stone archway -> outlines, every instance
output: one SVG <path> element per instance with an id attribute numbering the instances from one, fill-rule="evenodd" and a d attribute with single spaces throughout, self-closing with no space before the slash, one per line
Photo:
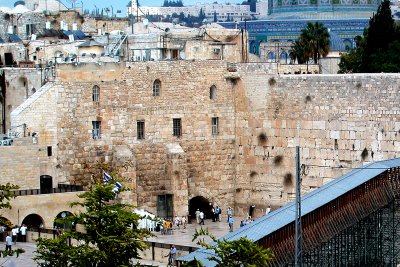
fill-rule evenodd
<path id="1" fill-rule="evenodd" d="M 211 219 L 213 215 L 212 214 L 212 202 L 204 197 L 202 196 L 198 196 L 191 198 L 189 202 L 189 212 L 191 220 L 196 218 L 195 213 L 197 209 L 204 212 L 206 220 L 207 219 Z"/>
<path id="2" fill-rule="evenodd" d="M 72 222 L 60 222 L 56 220 L 59 219 L 65 219 L 65 218 L 73 215 L 71 212 L 67 211 L 61 211 L 56 217 L 53 223 L 53 227 L 57 229 L 73 229 L 74 227 L 74 226 Z"/>
<path id="3" fill-rule="evenodd" d="M 42 217 L 37 214 L 30 214 L 24 218 L 21 225 L 24 224 L 29 228 L 27 229 L 39 229 L 41 225 L 44 226 L 44 221 Z"/>

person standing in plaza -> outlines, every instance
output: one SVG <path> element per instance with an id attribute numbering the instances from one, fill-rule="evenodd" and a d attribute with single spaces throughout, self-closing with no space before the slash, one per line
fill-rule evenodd
<path id="1" fill-rule="evenodd" d="M 186 228 L 187 221 L 186 216 L 182 216 L 181 221 L 181 223 L 183 227 L 183 229 L 187 229 Z"/>
<path id="2" fill-rule="evenodd" d="M 233 226 L 234 220 L 232 216 L 229 216 L 228 221 L 229 227 L 229 231 L 232 232 L 233 230 Z"/>
<path id="3" fill-rule="evenodd" d="M 12 243 L 13 245 L 12 236 L 11 238 L 10 234 L 8 234 L 5 240 L 6 245 L 6 249 L 4 250 L 9 251 L 13 250 L 12 249 Z"/>
<path id="4" fill-rule="evenodd" d="M 20 226 L 20 231 L 22 239 L 22 242 L 26 242 L 26 238 L 27 228 L 23 223 L 21 227 Z"/>
<path id="5" fill-rule="evenodd" d="M 227 215 L 228 217 L 227 222 L 229 222 L 230 215 L 231 217 L 232 215 L 232 211 L 231 207 L 228 207 L 227 211 Z"/>
<path id="6" fill-rule="evenodd" d="M 198 208 L 195 213 L 196 217 L 196 220 L 199 225 L 200 222 L 200 212 Z"/>
<path id="7" fill-rule="evenodd" d="M 200 225 L 203 224 L 204 225 L 205 224 L 204 221 L 204 213 L 201 211 L 199 215 L 200 221 L 199 225 L 200 223 Z"/>
<path id="8" fill-rule="evenodd" d="M 16 225 L 12 228 L 11 232 L 12 230 L 12 240 L 14 243 L 15 244 L 16 244 L 19 231 L 18 225 L 17 227 Z"/>

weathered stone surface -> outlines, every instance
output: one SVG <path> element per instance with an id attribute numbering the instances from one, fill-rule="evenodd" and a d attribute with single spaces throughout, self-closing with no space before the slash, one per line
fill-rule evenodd
<path id="1" fill-rule="evenodd" d="M 131 202 L 155 212 L 157 208 L 157 196 L 161 194 L 174 194 L 174 212 L 180 215 L 187 212 L 188 200 L 199 195 L 222 207 L 233 206 L 239 215 L 247 212 L 249 205 L 256 204 L 257 212 L 269 205 L 274 206 L 281 205 L 294 198 L 295 160 L 295 146 L 300 145 L 303 181 L 302 190 L 307 192 L 365 162 L 398 157 L 400 153 L 399 140 L 399 102 L 400 74 L 334 75 L 272 75 L 264 65 L 237 64 L 238 79 L 228 75 L 226 62 L 217 61 L 173 62 L 143 62 L 105 68 L 97 66 L 70 67 L 60 71 L 59 81 L 48 87 L 42 97 L 15 113 L 13 124 L 26 123 L 33 131 L 39 132 L 39 145 L 54 144 L 54 153 L 58 157 L 48 164 L 58 165 L 57 179 L 87 185 L 90 180 L 90 173 L 97 161 L 110 163 L 117 167 L 122 165 L 125 158 L 114 148 L 123 146 L 131 151 L 133 164 L 127 172 L 133 180 L 131 186 L 137 190 L 130 196 Z M 172 118 L 182 118 L 182 136 L 178 138 L 173 135 Z M 92 121 L 101 121 L 101 139 L 95 141 L 92 137 Z M 137 139 L 137 120 L 145 121 L 145 139 Z M 100 86 L 100 103 L 92 102 L 92 89 L 94 85 Z M 158 78 L 161 82 L 160 96 L 153 96 L 153 83 Z M 212 135 L 212 117 L 219 117 L 218 134 Z M 217 88 L 217 98 L 210 99 L 210 88 L 214 84 Z M 176 144 L 181 150 L 171 150 L 168 144 Z M 364 148 L 369 152 L 363 159 L 362 154 Z"/>

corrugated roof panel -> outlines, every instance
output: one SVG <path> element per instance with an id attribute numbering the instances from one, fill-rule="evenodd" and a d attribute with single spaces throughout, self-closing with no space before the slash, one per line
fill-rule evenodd
<path id="1" fill-rule="evenodd" d="M 76 38 L 76 39 L 81 40 L 85 39 L 87 36 L 83 32 L 79 30 L 75 30 L 74 32 L 73 30 L 73 33 Z"/>
<path id="2" fill-rule="evenodd" d="M 389 160 L 369 164 L 353 170 L 346 174 L 303 196 L 301 205 L 302 209 L 302 215 L 309 213 L 328 203 L 364 183 L 372 179 L 382 173 L 391 168 L 400 166 L 400 158 Z M 295 204 L 292 202 L 256 220 L 252 223 L 240 228 L 235 231 L 228 234 L 220 239 L 235 240 L 242 237 L 246 237 L 254 241 L 259 240 L 281 228 L 293 222 L 295 218 Z M 184 257 L 180 257 L 179 260 L 188 261 L 195 257 L 200 260 L 206 266 L 209 267 L 215 266 L 215 264 L 206 259 L 209 253 L 204 253 L 205 249 L 200 249 Z"/>
<path id="3" fill-rule="evenodd" d="M 9 42 L 13 43 L 22 42 L 22 39 L 20 37 L 15 34 L 8 34 L 9 38 Z"/>

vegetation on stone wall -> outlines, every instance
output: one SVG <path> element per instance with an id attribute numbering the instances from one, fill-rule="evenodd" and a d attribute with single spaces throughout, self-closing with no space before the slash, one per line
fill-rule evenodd
<path id="1" fill-rule="evenodd" d="M 203 247 L 214 251 L 215 256 L 211 256 L 208 260 L 216 262 L 216 267 L 229 267 L 240 266 L 247 267 L 260 266 L 269 267 L 274 255 L 271 249 L 267 249 L 261 246 L 245 237 L 235 240 L 229 241 L 224 239 L 220 240 L 216 239 L 213 235 L 209 233 L 208 229 L 196 230 L 192 241 L 197 240 L 197 243 Z M 199 267 L 204 266 L 197 260 L 195 259 L 191 261 L 184 263 L 182 267 Z M 213 241 L 213 244 L 208 244 L 204 241 L 206 236 L 210 237 Z"/>
<path id="2" fill-rule="evenodd" d="M 132 212 L 132 205 L 123 204 L 118 201 L 118 190 L 114 187 L 117 181 L 113 178 L 108 181 L 104 184 L 102 178 L 99 178 L 89 191 L 84 193 L 79 196 L 83 201 L 70 204 L 73 206 L 80 206 L 84 208 L 84 211 L 58 220 L 59 223 L 75 225 L 76 229 L 66 230 L 55 239 L 38 238 L 37 243 L 37 255 L 34 259 L 41 266 L 97 266 L 101 267 L 118 266 L 138 266 L 131 263 L 131 258 L 139 258 L 139 251 L 143 250 L 147 247 L 143 239 L 152 235 L 147 229 L 137 229 L 138 223 L 140 216 Z M 76 245 L 72 245 L 68 244 L 71 239 L 75 241 Z"/>
<path id="3" fill-rule="evenodd" d="M 291 59 L 295 61 L 296 60 L 300 64 L 308 63 L 311 58 L 316 65 L 322 57 L 326 57 L 329 52 L 329 41 L 330 41 L 328 29 L 321 23 L 319 22 L 312 23 L 308 22 L 306 27 L 300 31 L 301 33 L 297 40 L 294 42 L 291 48 L 290 55 Z"/>
<path id="4" fill-rule="evenodd" d="M 400 57 L 400 27 L 395 24 L 392 17 L 389 0 L 384 0 L 381 3 L 376 14 L 370 19 L 369 26 L 364 32 L 363 37 L 359 36 L 355 38 L 356 48 L 352 49 L 349 53 L 341 56 L 341 61 L 339 65 L 339 73 L 365 73 L 396 72 L 400 72 L 400 61 L 398 60 Z"/>

